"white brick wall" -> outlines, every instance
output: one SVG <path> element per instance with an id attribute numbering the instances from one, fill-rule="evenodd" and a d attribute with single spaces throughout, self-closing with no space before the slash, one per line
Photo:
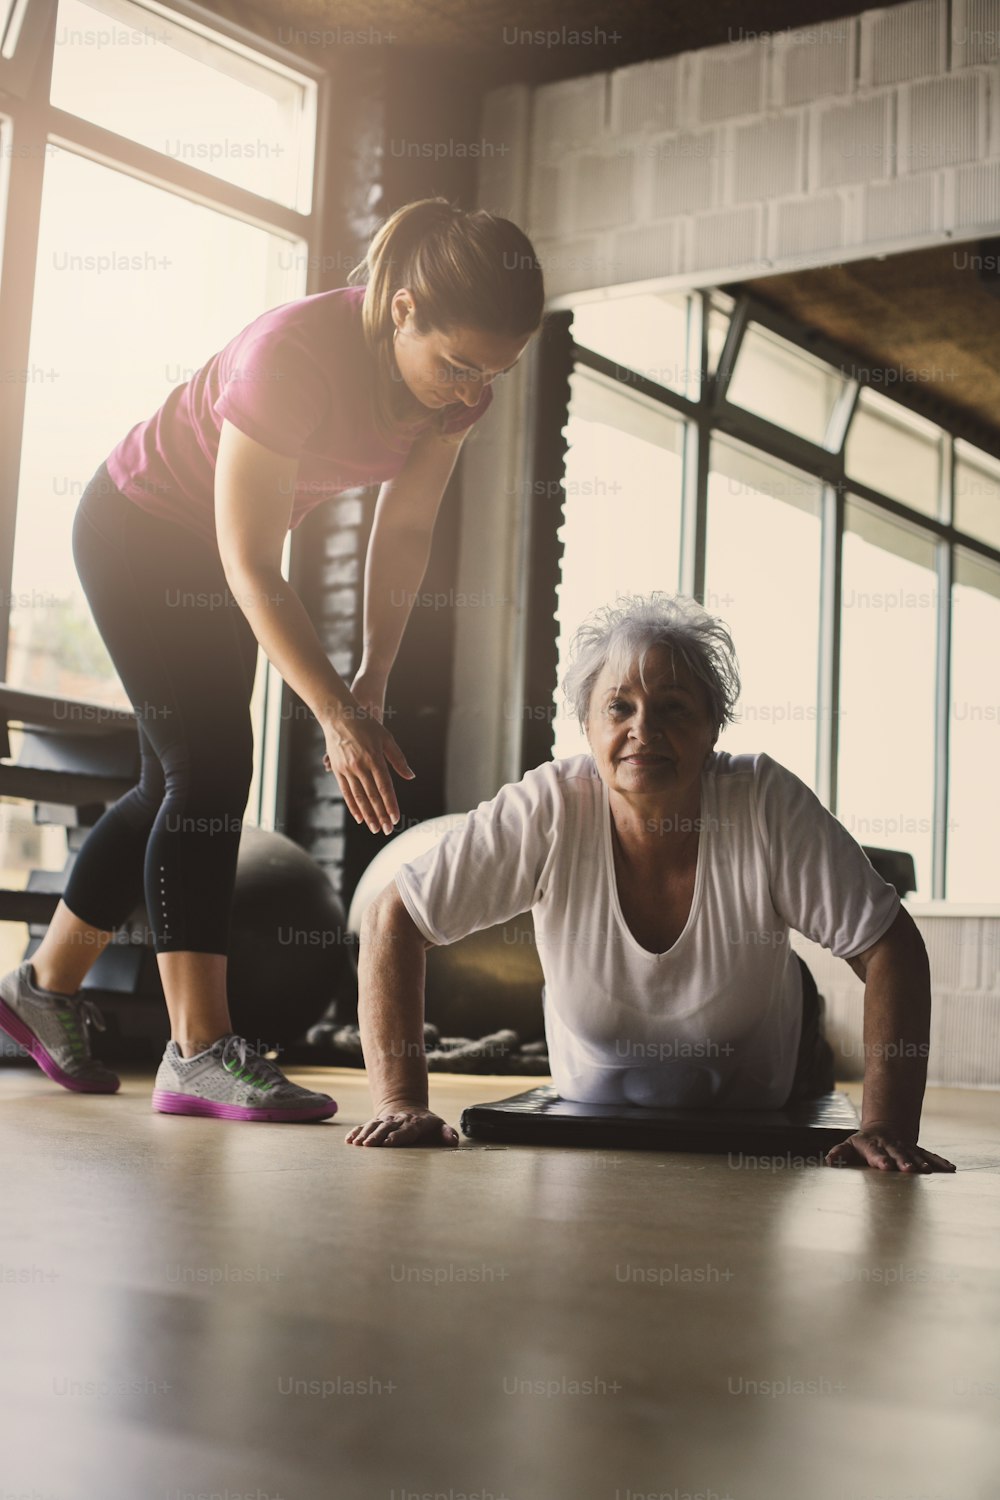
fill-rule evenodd
<path id="1" fill-rule="evenodd" d="M 1000 0 L 915 0 L 908 4 L 774 35 L 749 36 L 731 44 L 530 89 L 500 89 L 487 97 L 491 131 L 515 147 L 483 177 L 480 201 L 524 223 L 544 260 L 552 305 L 565 305 L 571 294 L 636 281 L 692 286 L 1000 233 Z"/>

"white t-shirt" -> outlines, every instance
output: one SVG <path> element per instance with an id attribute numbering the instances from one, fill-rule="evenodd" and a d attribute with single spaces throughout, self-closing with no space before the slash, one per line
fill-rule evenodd
<path id="1" fill-rule="evenodd" d="M 735 755 L 714 751 L 703 769 L 696 881 L 688 923 L 671 949 L 657 955 L 641 947 L 624 921 L 615 880 L 609 794 L 590 753 L 547 762 L 506 786 L 395 876 L 398 891 L 419 930 L 434 944 L 447 944 L 531 909 L 544 982 L 543 1004 L 552 1078 L 559 1095 L 570 1100 L 686 1107 L 781 1108 L 791 1090 L 801 1031 L 802 974 L 788 941 L 791 927 L 845 959 L 863 951 L 882 938 L 901 908 L 898 894 L 875 871 L 859 844 L 798 777 L 764 753 Z"/>

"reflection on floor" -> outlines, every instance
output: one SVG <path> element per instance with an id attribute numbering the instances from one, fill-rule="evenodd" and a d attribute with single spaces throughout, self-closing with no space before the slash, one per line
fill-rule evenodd
<path id="1" fill-rule="evenodd" d="M 348 1150 L 345 1130 L 368 1115 L 367 1084 L 354 1070 L 293 1070 L 338 1098 L 340 1114 L 320 1126 L 256 1125 L 160 1116 L 150 1110 L 151 1077 L 127 1076 L 117 1097 L 72 1096 L 26 1067 L 0 1068 L 0 1381 L 5 1437 L 0 1440 L 0 1493 L 59 1500 L 181 1500 L 194 1496 L 264 1500 L 661 1500 L 991 1500 L 1000 1494 L 1000 1093 L 929 1090 L 922 1143 L 957 1162 L 957 1174 L 919 1178 L 812 1167 L 779 1169 L 733 1157 L 465 1145 L 454 1151 Z M 432 1104 L 455 1125 L 465 1104 L 515 1093 L 518 1080 L 464 1076 L 433 1079 Z"/>

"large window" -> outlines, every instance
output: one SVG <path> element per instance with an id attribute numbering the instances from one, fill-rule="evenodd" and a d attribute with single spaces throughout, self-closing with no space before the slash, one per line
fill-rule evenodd
<path id="1" fill-rule="evenodd" d="M 847 476 L 930 516 L 938 516 L 941 494 L 943 435 L 940 428 L 878 393 L 863 389 L 860 393 L 858 407 L 851 424 L 846 446 L 845 463 Z"/>
<path id="2" fill-rule="evenodd" d="M 745 334 L 728 392 L 730 402 L 815 443 L 826 446 L 840 446 L 834 419 L 846 382 L 837 372 L 820 360 L 811 358 L 765 329 L 752 325 Z"/>
<path id="3" fill-rule="evenodd" d="M 1000 675 L 995 650 L 1000 623 L 1000 460 L 931 418 L 917 392 L 894 400 L 867 385 L 851 353 L 814 338 L 748 296 L 736 301 L 715 289 L 682 297 L 618 296 L 573 310 L 574 359 L 561 516 L 557 619 L 560 680 L 571 634 L 591 610 L 624 592 L 678 591 L 696 597 L 730 626 L 743 681 L 737 722 L 722 733 L 718 748 L 734 753 L 764 749 L 808 783 L 864 846 L 907 851 L 915 861 L 915 899 L 1000 903 L 1000 867 L 990 855 L 1000 835 L 1000 805 L 991 783 L 1000 733 Z M 586 749 L 555 687 L 553 755 Z"/>
<path id="4" fill-rule="evenodd" d="M 217 36 L 188 19 L 181 24 L 163 5 L 118 0 L 60 0 L 50 96 L 53 106 L 289 207 L 308 213 L 311 204 L 315 135 L 315 89 L 302 75 Z"/>
<path id="5" fill-rule="evenodd" d="M 681 500 L 683 473 L 683 423 L 649 399 L 636 394 L 597 373 L 581 368 L 573 374 L 562 525 L 563 565 L 559 596 L 558 677 L 565 673 L 570 639 L 574 626 L 601 604 L 613 602 L 618 594 L 664 590 L 672 593 L 678 588 Z M 554 754 L 562 757 L 588 749 L 576 720 L 556 704 Z"/>
<path id="6" fill-rule="evenodd" d="M 1000 660 L 996 649 L 1000 636 L 1000 565 L 959 548 L 956 552 L 953 587 L 952 661 L 950 691 L 948 811 L 947 834 L 947 893 L 959 901 L 1000 903 L 1000 798 L 990 780 L 1000 759 Z"/>
<path id="7" fill-rule="evenodd" d="M 320 71 L 223 20 L 216 30 L 151 0 L 61 0 L 47 53 L 38 11 L 28 13 L 22 38 L 32 70 L 6 40 L 0 64 L 0 133 L 6 224 L 0 312 L 5 341 L 4 428 L 21 440 L 0 453 L 0 487 L 13 504 L 0 547 L 0 576 L 10 605 L 0 631 L 0 677 L 20 688 L 123 706 L 129 704 L 92 619 L 72 561 L 71 530 L 76 503 L 99 463 L 132 426 L 148 417 L 216 351 L 261 312 L 308 292 L 307 269 L 316 264 L 321 207 L 313 191 Z M 9 887 L 23 884 L 32 868 L 62 868 L 66 845 L 61 830 L 32 823 L 32 806 L 3 799 L 0 809 L 0 881 Z M 261 653 L 252 708 L 257 751 L 246 820 L 273 823 L 278 692 L 275 674 Z M 3 923 L 4 968 L 24 949 L 23 929 Z"/>
<path id="8" fill-rule="evenodd" d="M 75 570 L 70 544 L 73 514 L 85 484 L 114 445 L 259 312 L 302 293 L 301 272 L 281 269 L 283 239 L 63 149 L 55 149 L 48 159 L 43 188 L 28 369 L 38 375 L 26 385 L 6 680 L 20 687 L 128 706 L 128 699 L 101 642 Z"/>
<path id="9" fill-rule="evenodd" d="M 725 730 L 718 747 L 733 753 L 763 749 L 813 786 L 817 754 L 821 486 L 815 480 L 731 440 L 717 438 L 711 445 L 704 602 L 711 612 L 725 619 L 733 636 L 741 666 L 742 687 L 738 722 Z"/>
<path id="10" fill-rule="evenodd" d="M 935 650 L 937 626 L 937 599 L 934 540 L 910 525 L 887 517 L 875 508 L 848 500 L 845 519 L 841 619 L 839 770 L 837 804 L 839 817 L 862 845 L 906 850 L 914 856 L 918 899 L 930 898 L 935 748 Z"/>

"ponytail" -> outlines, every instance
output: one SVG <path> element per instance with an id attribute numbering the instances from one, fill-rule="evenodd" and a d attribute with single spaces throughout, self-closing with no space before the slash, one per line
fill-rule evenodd
<path id="1" fill-rule="evenodd" d="M 513 222 L 482 209 L 465 211 L 439 196 L 415 201 L 400 208 L 385 221 L 373 236 L 364 260 L 349 273 L 348 284 L 365 284 L 362 318 L 364 337 L 375 367 L 371 412 L 378 432 L 390 442 L 401 437 L 406 400 L 393 350 L 392 297 L 403 286 L 414 294 L 416 330 L 422 334 L 466 327 L 512 339 L 530 336 L 540 327 L 545 306 L 542 270 L 530 241 Z M 451 414 L 446 409 L 436 414 L 436 424 L 440 429 Z"/>

